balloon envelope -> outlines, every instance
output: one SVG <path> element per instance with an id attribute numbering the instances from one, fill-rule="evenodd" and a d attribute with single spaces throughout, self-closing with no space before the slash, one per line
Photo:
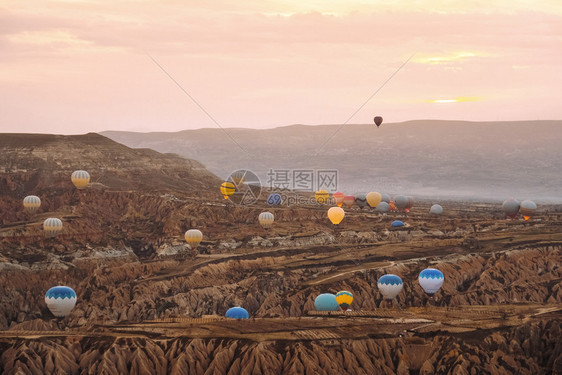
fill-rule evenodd
<path id="1" fill-rule="evenodd" d="M 235 319 L 249 319 L 249 314 L 247 310 L 241 307 L 233 307 L 229 309 L 225 312 L 225 317 Z"/>
<path id="2" fill-rule="evenodd" d="M 270 205 L 280 205 L 282 202 L 282 198 L 280 194 L 276 193 L 271 193 L 273 194 L 270 194 L 267 200 L 267 203 Z"/>
<path id="3" fill-rule="evenodd" d="M 369 192 L 366 197 L 367 203 L 368 203 L 370 207 L 375 208 L 380 203 L 382 199 L 382 195 L 380 193 L 376 192 Z"/>
<path id="4" fill-rule="evenodd" d="M 317 296 L 314 302 L 315 307 L 317 311 L 338 311 L 339 307 L 335 294 L 325 293 L 318 296 Z"/>
<path id="5" fill-rule="evenodd" d="M 185 232 L 185 239 L 188 244 L 193 248 L 198 246 L 201 242 L 203 238 L 203 235 L 201 231 L 196 229 L 191 229 Z"/>
<path id="6" fill-rule="evenodd" d="M 404 226 L 404 223 L 403 222 L 399 220 L 396 220 L 391 223 L 391 227 L 400 227 Z"/>
<path id="7" fill-rule="evenodd" d="M 49 289 L 45 295 L 45 302 L 47 306 L 54 316 L 61 318 L 67 316 L 76 304 L 77 296 L 75 292 L 72 288 L 65 286 L 56 286 Z"/>
<path id="8" fill-rule="evenodd" d="M 363 192 L 359 192 L 354 194 L 355 199 L 355 203 L 358 207 L 362 208 L 367 206 L 367 197 L 366 199 L 367 194 Z"/>
<path id="9" fill-rule="evenodd" d="M 89 183 L 90 179 L 90 176 L 88 172 L 83 170 L 78 170 L 74 172 L 73 172 L 71 176 L 71 180 L 73 184 L 74 184 L 76 188 L 81 189 L 85 188 Z"/>
<path id="10" fill-rule="evenodd" d="M 353 295 L 351 292 L 347 291 L 341 291 L 336 294 L 336 301 L 341 309 L 345 311 L 348 309 L 351 304 L 353 300 Z"/>
<path id="11" fill-rule="evenodd" d="M 336 225 L 340 223 L 343 219 L 345 215 L 345 211 L 342 208 L 338 207 L 331 207 L 328 211 L 328 217 L 331 222 Z"/>
<path id="12" fill-rule="evenodd" d="M 34 195 L 29 195 L 24 198 L 23 203 L 24 208 L 26 212 L 32 213 L 36 212 L 39 208 L 41 204 L 41 202 L 40 198 Z"/>
<path id="13" fill-rule="evenodd" d="M 513 198 L 512 198 L 505 200 L 502 205 L 504 212 L 508 217 L 513 218 L 516 216 L 520 209 L 520 202 Z"/>
<path id="14" fill-rule="evenodd" d="M 234 172 L 230 175 L 230 178 L 232 181 L 236 186 L 242 184 L 245 180 L 245 171 L 243 170 L 239 170 Z"/>
<path id="15" fill-rule="evenodd" d="M 60 219 L 56 218 L 49 218 L 44 221 L 43 226 L 45 234 L 49 237 L 54 237 L 59 233 L 62 231 L 63 225 L 62 221 Z"/>
<path id="16" fill-rule="evenodd" d="M 228 199 L 228 197 L 234 194 L 235 190 L 235 185 L 231 182 L 223 182 L 221 185 L 220 190 L 225 199 Z"/>
<path id="17" fill-rule="evenodd" d="M 266 229 L 270 228 L 274 221 L 274 216 L 272 213 L 268 212 L 263 212 L 259 214 L 258 220 L 259 222 L 262 227 Z"/>
<path id="18" fill-rule="evenodd" d="M 385 193 L 384 193 L 382 194 L 381 195 L 381 200 L 387 203 L 390 203 L 391 199 L 390 195 L 389 195 Z"/>
<path id="19" fill-rule="evenodd" d="M 386 202 L 381 202 L 377 205 L 376 210 L 379 212 L 387 213 L 390 209 L 390 207 L 388 203 Z"/>
<path id="20" fill-rule="evenodd" d="M 443 209 L 441 205 L 437 204 L 433 204 L 435 205 L 432 205 L 429 212 L 434 215 L 440 215 L 443 213 Z"/>
<path id="21" fill-rule="evenodd" d="M 432 268 L 427 268 L 422 271 L 419 275 L 418 281 L 420 285 L 428 295 L 432 295 L 440 289 L 444 282 L 444 276 L 442 272 L 436 269 Z"/>
<path id="22" fill-rule="evenodd" d="M 315 194 L 315 198 L 318 203 L 322 204 L 326 203 L 329 199 L 329 195 L 328 191 L 324 190 L 317 190 Z"/>
<path id="23" fill-rule="evenodd" d="M 529 200 L 525 200 L 521 202 L 520 207 L 520 211 L 524 216 L 525 220 L 527 220 L 532 216 L 534 215 L 537 209 L 537 206 L 533 201 Z"/>
<path id="24" fill-rule="evenodd" d="M 384 298 L 390 300 L 396 297 L 400 292 L 403 288 L 403 283 L 401 278 L 396 275 L 392 274 L 388 274 L 380 277 L 378 281 L 377 285 L 382 294 Z"/>
<path id="25" fill-rule="evenodd" d="M 409 201 L 408 197 L 403 195 L 399 195 L 395 197 L 394 201 L 396 208 L 400 209 L 398 210 L 403 210 L 407 209 L 410 202 Z"/>
<path id="26" fill-rule="evenodd" d="M 374 122 L 378 128 L 382 123 L 383 121 L 383 118 L 380 116 L 375 116 L 374 118 Z"/>
<path id="27" fill-rule="evenodd" d="M 343 206 L 344 204 L 347 208 L 351 208 L 354 205 L 355 201 L 355 197 L 353 196 L 344 196 L 343 201 Z"/>
<path id="28" fill-rule="evenodd" d="M 337 192 L 333 194 L 333 196 L 335 203 L 338 207 L 341 207 L 343 203 L 344 197 L 345 197 L 344 193 L 340 192 Z"/>

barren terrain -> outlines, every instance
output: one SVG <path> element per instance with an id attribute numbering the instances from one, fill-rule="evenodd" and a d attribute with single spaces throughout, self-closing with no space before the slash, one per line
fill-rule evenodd
<path id="1" fill-rule="evenodd" d="M 562 373 L 562 264 L 562 206 L 540 206 L 538 214 L 529 221 L 504 219 L 500 203 L 440 201 L 446 213 L 438 218 L 428 214 L 431 201 L 418 201 L 410 213 L 379 214 L 371 210 L 350 209 L 340 226 L 333 226 L 326 217 L 327 206 L 309 205 L 272 207 L 265 204 L 265 193 L 255 205 L 237 206 L 223 199 L 218 190 L 220 180 L 194 161 L 146 150 L 132 150 L 95 134 L 79 136 L 2 135 L 0 143 L 0 215 L 0 371 L 9 374 L 69 373 L 78 374 L 185 374 L 342 374 L 431 374 Z M 44 304 L 44 293 L 53 285 L 69 285 L 78 293 L 78 303 L 65 320 L 56 320 Z M 319 313 L 314 310 L 314 298 L 321 292 L 353 291 L 352 312 Z M 429 266 L 441 269 L 446 281 L 433 300 L 428 300 L 416 281 L 420 271 Z M 386 272 L 401 276 L 405 287 L 392 306 L 387 306 L 377 288 L 377 279 Z M 63 233 L 54 239 L 44 238 L 41 224 L 46 217 L 59 217 L 64 223 Z M 69 181 L 74 169 L 89 169 L 93 181 L 87 189 L 78 192 Z M 40 196 L 44 204 L 34 216 L 23 212 L 20 200 L 29 193 Z M 205 238 L 197 250 L 189 248 L 182 236 L 189 228 L 201 229 Z M 227 309 L 235 305 L 246 307 L 252 318 L 244 322 L 222 318 Z M 265 209 L 275 214 L 275 223 L 268 232 L 260 227 L 256 217 Z M 406 222 L 406 228 L 390 229 L 390 224 L 396 217 Z"/>

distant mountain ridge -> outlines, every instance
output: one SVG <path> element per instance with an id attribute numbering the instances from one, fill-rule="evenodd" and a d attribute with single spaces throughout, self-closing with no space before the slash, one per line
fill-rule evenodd
<path id="1" fill-rule="evenodd" d="M 422 196 L 500 199 L 513 196 L 520 199 L 562 201 L 562 121 L 477 122 L 434 120 L 417 120 L 400 123 L 385 123 L 379 128 L 372 124 L 322 125 L 316 126 L 294 125 L 270 129 L 254 129 L 232 128 L 226 130 L 236 143 L 221 129 L 201 129 L 167 133 L 162 132 L 146 133 L 107 131 L 102 134 L 127 146 L 149 148 L 162 152 L 172 152 L 187 158 L 196 159 L 221 178 L 225 178 L 236 169 L 246 168 L 256 172 L 266 185 L 269 170 L 314 169 L 338 169 L 338 189 L 348 193 L 375 190 L 396 194 L 402 193 Z"/>

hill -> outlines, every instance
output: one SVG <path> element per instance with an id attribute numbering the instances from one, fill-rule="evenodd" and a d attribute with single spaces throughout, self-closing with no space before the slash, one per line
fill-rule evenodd
<path id="1" fill-rule="evenodd" d="M 338 169 L 339 190 L 350 192 L 376 190 L 393 194 L 401 193 L 432 197 L 450 197 L 488 199 L 503 199 L 513 196 L 523 199 L 562 201 L 558 188 L 562 182 L 562 150 L 562 121 L 478 122 L 421 120 L 401 123 L 384 123 L 379 129 L 372 125 L 345 125 L 336 133 L 341 125 L 304 126 L 296 125 L 264 130 L 248 129 L 225 129 L 247 153 L 242 150 L 220 129 L 207 129 L 189 130 L 173 133 L 141 133 L 108 131 L 101 134 L 131 147 L 146 147 L 163 152 L 171 152 L 200 161 L 221 178 L 225 178 L 234 170 L 246 168 L 256 172 L 264 184 L 268 184 L 267 172 L 271 169 Z M 324 146 L 325 142 L 332 134 L 337 134 Z"/>

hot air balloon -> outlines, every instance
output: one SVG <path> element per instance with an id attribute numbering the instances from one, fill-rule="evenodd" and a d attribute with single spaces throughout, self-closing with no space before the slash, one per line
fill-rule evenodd
<path id="1" fill-rule="evenodd" d="M 345 211 L 340 207 L 331 207 L 328 211 L 328 217 L 332 224 L 336 225 L 340 223 L 343 219 L 345 215 Z"/>
<path id="2" fill-rule="evenodd" d="M 388 203 L 390 203 L 391 199 L 390 195 L 389 195 L 385 193 L 384 193 L 382 194 L 381 195 L 381 201 Z"/>
<path id="3" fill-rule="evenodd" d="M 399 195 L 395 197 L 394 201 L 397 209 L 401 210 L 405 210 L 409 208 L 408 207 L 410 203 L 410 201 L 408 197 L 403 195 Z"/>
<path id="4" fill-rule="evenodd" d="M 378 128 L 382 123 L 383 121 L 383 118 L 380 116 L 375 116 L 374 118 L 374 122 Z"/>
<path id="5" fill-rule="evenodd" d="M 201 231 L 196 229 L 191 229 L 185 232 L 185 239 L 192 249 L 196 248 L 202 241 L 203 237 L 203 235 Z"/>
<path id="6" fill-rule="evenodd" d="M 509 217 L 513 219 L 516 216 L 520 209 L 520 202 L 513 198 L 512 198 L 505 200 L 502 205 L 502 207 L 507 217 Z"/>
<path id="7" fill-rule="evenodd" d="M 390 207 L 388 203 L 386 202 L 381 202 L 377 205 L 376 209 L 378 212 L 385 213 L 389 211 L 390 209 Z"/>
<path id="8" fill-rule="evenodd" d="M 367 194 L 363 192 L 359 192 L 354 194 L 355 198 L 355 203 L 358 207 L 362 209 L 362 208 L 367 206 L 367 200 L 366 196 Z"/>
<path id="9" fill-rule="evenodd" d="M 235 185 L 237 186 L 243 183 L 245 179 L 245 171 L 243 170 L 239 170 L 234 172 L 230 175 L 230 178 Z"/>
<path id="10" fill-rule="evenodd" d="M 355 197 L 353 196 L 344 196 L 343 201 L 343 205 L 347 207 L 347 208 L 351 208 L 354 205 L 355 201 Z"/>
<path id="11" fill-rule="evenodd" d="M 353 295 L 351 292 L 347 291 L 341 291 L 336 294 L 336 301 L 341 309 L 345 311 L 348 309 L 351 304 L 353 300 Z"/>
<path id="12" fill-rule="evenodd" d="M 35 213 L 39 208 L 41 204 L 41 202 L 40 198 L 34 195 L 29 195 L 24 198 L 23 203 L 24 208 L 26 212 L 33 213 Z"/>
<path id="13" fill-rule="evenodd" d="M 234 184 L 231 182 L 230 182 L 227 181 L 222 183 L 220 189 L 221 193 L 224 197 L 224 199 L 228 199 L 230 197 L 229 196 L 233 195 L 236 189 Z"/>
<path id="14" fill-rule="evenodd" d="M 247 310 L 241 307 L 233 307 L 229 309 L 225 312 L 225 317 L 235 319 L 249 319 L 249 314 Z"/>
<path id="15" fill-rule="evenodd" d="M 392 274 L 387 274 L 380 277 L 378 281 L 377 285 L 381 293 L 385 299 L 390 300 L 394 299 L 400 292 L 403 288 L 403 283 L 401 278 L 396 275 Z"/>
<path id="16" fill-rule="evenodd" d="M 76 188 L 80 189 L 84 189 L 88 185 L 90 180 L 90 176 L 88 172 L 83 170 L 77 170 L 72 173 L 71 178 L 72 183 L 74 184 Z"/>
<path id="17" fill-rule="evenodd" d="M 315 307 L 317 311 L 338 311 L 339 307 L 335 294 L 325 293 L 318 296 L 317 296 L 314 302 Z"/>
<path id="18" fill-rule="evenodd" d="M 62 318 L 66 317 L 69 314 L 76 304 L 77 296 L 74 290 L 67 286 L 55 286 L 48 290 L 45 296 L 45 302 L 47 306 L 51 312 L 55 317 Z"/>
<path id="19" fill-rule="evenodd" d="M 437 204 L 435 204 L 431 206 L 429 213 L 435 215 L 440 215 L 443 213 L 443 209 L 441 205 Z"/>
<path id="20" fill-rule="evenodd" d="M 54 237 L 59 233 L 62 231 L 63 225 L 62 221 L 60 219 L 56 218 L 48 218 L 44 221 L 43 226 L 45 234 L 49 237 Z"/>
<path id="21" fill-rule="evenodd" d="M 339 207 L 341 207 L 343 203 L 344 197 L 345 197 L 344 193 L 340 192 L 337 192 L 333 194 L 333 197 L 335 201 L 335 204 Z"/>
<path id="22" fill-rule="evenodd" d="M 396 210 L 396 206 L 394 202 L 395 201 L 390 201 L 389 203 L 389 207 L 390 211 L 394 211 Z"/>
<path id="23" fill-rule="evenodd" d="M 404 226 L 404 223 L 403 222 L 399 220 L 396 220 L 391 223 L 391 227 L 400 227 Z"/>
<path id="24" fill-rule="evenodd" d="M 411 196 L 406 197 L 408 198 L 408 203 L 405 211 L 408 212 L 409 212 L 410 209 L 414 206 L 415 202 L 414 198 Z"/>
<path id="25" fill-rule="evenodd" d="M 315 198 L 318 203 L 322 204 L 326 203 L 329 199 L 329 195 L 328 191 L 324 190 L 317 190 L 315 194 Z"/>
<path id="26" fill-rule="evenodd" d="M 376 192 L 369 192 L 366 196 L 367 203 L 368 203 L 370 207 L 375 208 L 376 208 L 379 203 L 380 203 L 382 199 L 382 195 L 380 193 Z"/>
<path id="27" fill-rule="evenodd" d="M 282 202 L 282 198 L 280 194 L 276 193 L 271 193 L 273 194 L 270 194 L 267 200 L 267 203 L 270 205 L 280 205 Z"/>
<path id="28" fill-rule="evenodd" d="M 424 289 L 425 293 L 431 296 L 437 292 L 440 289 L 444 282 L 444 276 L 442 272 L 436 269 L 432 268 L 427 268 L 422 271 L 419 275 L 418 279 L 420 286 Z"/>
<path id="29" fill-rule="evenodd" d="M 274 221 L 274 216 L 272 213 L 268 212 L 263 212 L 259 214 L 258 220 L 261 226 L 265 229 L 266 229 L 270 228 Z"/>
<path id="30" fill-rule="evenodd" d="M 521 202 L 520 207 L 520 211 L 522 215 L 523 215 L 525 220 L 527 220 L 532 216 L 534 215 L 537 209 L 537 206 L 533 201 L 529 200 L 525 200 Z"/>

